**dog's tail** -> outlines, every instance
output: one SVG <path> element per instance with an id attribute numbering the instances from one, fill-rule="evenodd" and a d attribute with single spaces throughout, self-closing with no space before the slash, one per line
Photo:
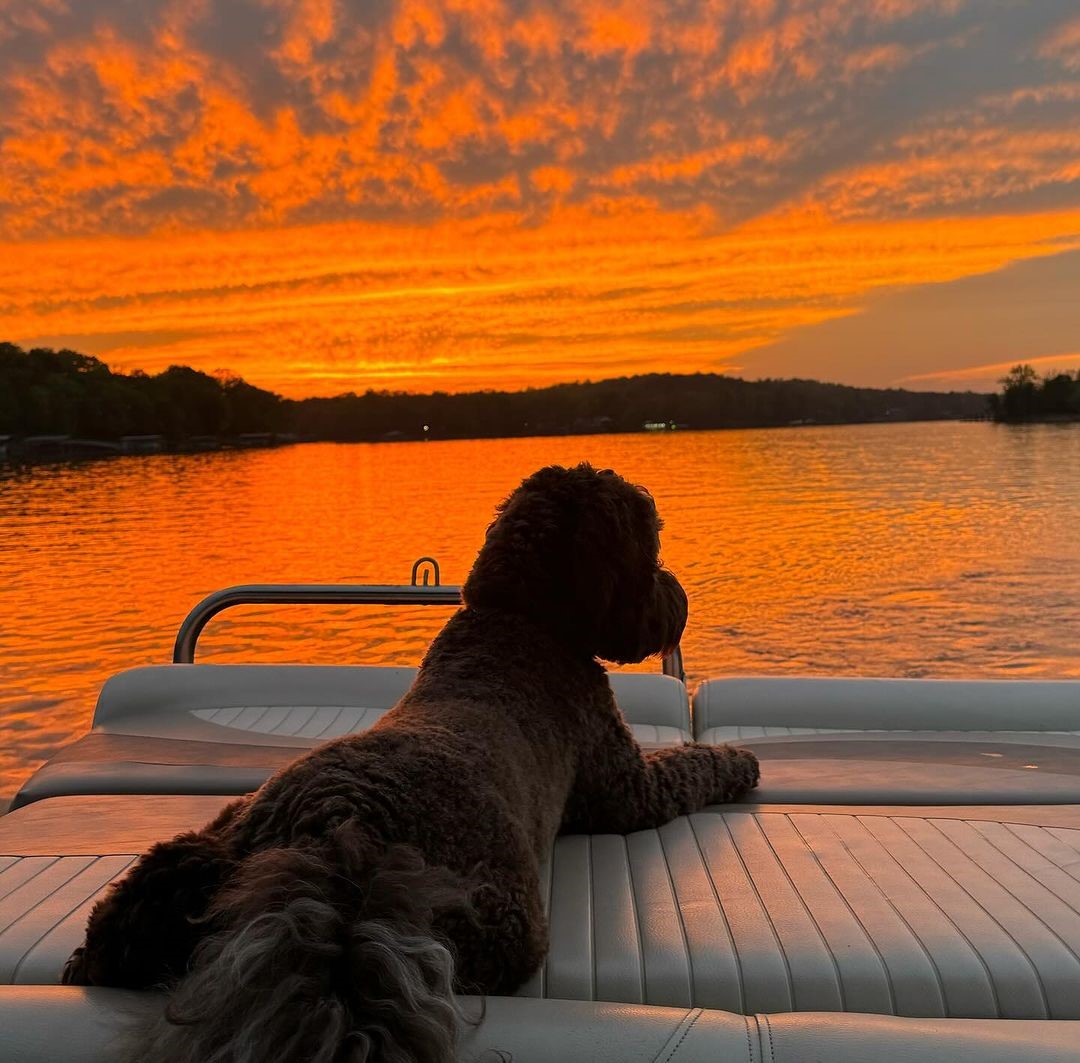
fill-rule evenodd
<path id="1" fill-rule="evenodd" d="M 401 845 L 370 854 L 360 833 L 345 827 L 324 849 L 271 849 L 247 858 L 216 899 L 208 916 L 216 931 L 197 948 L 189 973 L 175 987 L 162 1014 L 138 1034 L 137 1060 L 166 1063 L 446 1063 L 455 1059 L 455 1036 L 466 1017 L 453 992 L 453 955 L 432 929 L 436 914 L 452 909 L 468 910 L 469 890 L 462 879 L 445 869 L 428 867 L 417 850 Z"/>

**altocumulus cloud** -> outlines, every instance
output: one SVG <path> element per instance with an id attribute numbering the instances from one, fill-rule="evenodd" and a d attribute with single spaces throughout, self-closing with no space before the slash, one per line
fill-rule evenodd
<path id="1" fill-rule="evenodd" d="M 789 330 L 856 311 L 865 292 L 887 286 L 946 281 L 1074 246 L 1080 159 L 1080 22 L 1069 0 L 826 0 L 563 2 L 488 1 L 172 0 L 8 0 L 0 11 L 0 239 L 22 248 L 18 277 L 0 266 L 0 311 L 23 337 L 73 337 L 89 348 L 149 364 L 226 360 L 292 392 L 386 378 L 468 386 L 510 358 L 515 382 L 572 374 L 588 345 L 601 372 L 644 368 L 664 349 L 673 369 L 753 365 L 748 353 Z M 286 341 L 308 352 L 292 372 L 284 364 Z M 107 251 L 110 264 L 83 276 L 86 261 Z M 809 272 L 789 277 L 794 249 Z M 288 263 L 264 264 L 274 250 L 290 252 Z"/>

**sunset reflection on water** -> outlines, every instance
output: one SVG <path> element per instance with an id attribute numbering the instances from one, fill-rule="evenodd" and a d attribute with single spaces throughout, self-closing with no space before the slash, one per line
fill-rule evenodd
<path id="1" fill-rule="evenodd" d="M 1075 559 L 1080 512 L 1080 433 L 1075 426 L 1007 427 L 949 423 L 376 445 L 314 444 L 281 449 L 119 459 L 83 465 L 0 471 L 0 795 L 9 794 L 42 759 L 88 726 L 96 693 L 108 675 L 131 666 L 168 662 L 179 622 L 201 597 L 225 585 L 250 582 L 407 583 L 412 562 L 423 554 L 438 557 L 446 583 L 463 581 L 497 502 L 524 476 L 543 464 L 588 461 L 612 468 L 652 490 L 665 521 L 662 556 L 688 589 L 692 613 L 683 644 L 690 683 L 718 673 L 1020 677 L 1080 676 L 1080 563 Z M 249 607 L 230 611 L 210 624 L 198 646 L 202 662 L 415 663 L 447 613 L 434 608 Z"/>

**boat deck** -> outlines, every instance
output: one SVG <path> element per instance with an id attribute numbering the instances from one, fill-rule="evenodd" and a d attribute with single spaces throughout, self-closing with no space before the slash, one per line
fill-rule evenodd
<path id="1" fill-rule="evenodd" d="M 901 1060 L 923 1051 L 940 1060 L 1075 1060 L 1080 997 L 1080 683 L 723 679 L 703 684 L 691 703 L 683 684 L 669 675 L 614 675 L 615 696 L 639 741 L 659 747 L 691 740 L 737 740 L 756 749 L 762 762 L 761 787 L 745 802 L 717 807 L 627 836 L 565 836 L 558 839 L 544 879 L 552 940 L 546 963 L 514 999 L 489 1000 L 487 1017 L 465 1046 L 506 1049 L 518 1061 L 728 1059 L 758 1062 L 811 1058 Z M 107 1030 L 125 1008 L 154 1005 L 148 997 L 56 985 L 96 898 L 153 842 L 206 823 L 232 795 L 253 790 L 277 767 L 326 738 L 366 729 L 396 701 L 414 675 L 411 669 L 175 665 L 124 672 L 104 685 L 90 734 L 52 760 L 19 792 L 16 809 L 0 819 L 0 984 L 0 1022 L 17 1037 L 25 1063 L 109 1059 Z M 55 1023 L 77 1030 L 92 1018 L 104 1029 L 61 1051 Z"/>

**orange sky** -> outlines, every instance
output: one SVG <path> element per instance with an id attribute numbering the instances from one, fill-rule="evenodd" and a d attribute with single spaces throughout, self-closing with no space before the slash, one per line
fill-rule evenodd
<path id="1" fill-rule="evenodd" d="M 489 0 L 348 5 L 330 0 L 5 0 L 0 7 L 0 340 L 77 347 L 122 368 L 156 371 L 174 362 L 233 372 L 292 396 L 365 389 L 504 388 L 647 371 L 717 371 L 928 387 L 988 387 L 1013 360 L 1080 367 L 1080 254 L 1080 21 L 1066 1 L 918 0 L 541 2 Z"/>

